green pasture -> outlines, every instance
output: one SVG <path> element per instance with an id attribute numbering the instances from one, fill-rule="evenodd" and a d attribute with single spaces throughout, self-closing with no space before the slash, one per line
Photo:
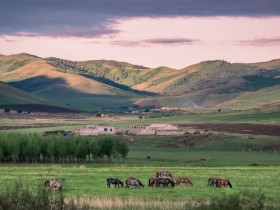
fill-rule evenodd
<path id="1" fill-rule="evenodd" d="M 280 182 L 280 168 L 272 166 L 270 167 L 250 167 L 246 166 L 242 167 L 178 167 L 174 165 L 167 167 L 163 167 L 151 166 L 147 167 L 143 166 L 111 165 L 106 166 L 105 165 L 91 165 L 0 165 L 0 192 L 4 192 L 8 186 L 16 180 L 21 180 L 29 184 L 30 187 L 35 186 L 43 180 L 47 178 L 53 178 L 64 179 L 63 183 L 65 192 L 68 196 L 110 196 L 144 198 L 169 198 L 173 199 L 186 198 L 186 199 L 199 198 L 204 199 L 225 194 L 231 194 L 246 190 L 253 192 L 263 191 L 269 200 L 276 202 L 280 195 L 280 187 L 278 183 Z M 181 176 L 191 178 L 194 184 L 193 188 L 183 185 L 166 188 L 153 188 L 147 186 L 148 179 L 155 176 L 155 171 L 160 170 L 169 170 L 175 178 Z M 130 176 L 135 176 L 145 184 L 145 189 L 133 189 L 117 188 L 113 187 L 109 189 L 106 185 L 106 178 L 118 178 L 123 181 Z M 229 179 L 233 185 L 233 189 L 207 187 L 207 181 L 209 177 L 223 177 Z"/>

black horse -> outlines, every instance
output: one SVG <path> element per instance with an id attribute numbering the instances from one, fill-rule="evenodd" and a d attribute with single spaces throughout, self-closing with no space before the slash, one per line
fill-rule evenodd
<path id="1" fill-rule="evenodd" d="M 111 184 L 115 185 L 116 188 L 116 186 L 120 187 L 120 184 L 123 188 L 124 183 L 118 179 L 114 178 L 108 178 L 107 181 L 107 187 L 108 185 L 109 189 Z"/>
<path id="2" fill-rule="evenodd" d="M 217 180 L 220 178 L 209 178 L 208 180 L 208 184 L 206 185 L 210 186 L 214 186 L 212 187 L 217 186 Z"/>
<path id="3" fill-rule="evenodd" d="M 136 189 L 136 187 L 140 188 L 144 188 L 144 185 L 137 179 L 127 179 L 126 182 L 126 188 L 129 188 L 129 186 L 135 186 Z"/>
<path id="4" fill-rule="evenodd" d="M 165 188 L 167 185 L 167 188 L 170 183 L 173 188 L 175 185 L 174 181 L 168 178 L 158 178 L 155 180 L 155 184 L 157 188 L 158 187 L 162 184 Z"/>

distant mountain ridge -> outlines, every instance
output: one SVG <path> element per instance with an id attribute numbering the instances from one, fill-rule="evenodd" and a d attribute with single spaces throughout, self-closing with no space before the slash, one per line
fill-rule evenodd
<path id="1" fill-rule="evenodd" d="M 42 58 L 24 53 L 20 54 L 7 56 L 0 56 L 0 80 L 32 95 L 40 98 L 53 104 L 74 108 L 97 109 L 110 109 L 114 110 L 133 105 L 152 107 L 158 106 L 177 107 L 212 107 L 243 108 L 238 105 L 240 100 L 244 102 L 244 98 L 251 96 L 256 105 L 250 101 L 249 105 L 243 106 L 247 108 L 253 108 L 263 104 L 277 104 L 280 100 L 280 59 L 265 62 L 245 64 L 246 63 L 231 63 L 219 60 L 206 61 L 178 70 L 167 67 L 150 68 L 139 65 L 135 65 L 124 62 L 102 60 L 90 61 L 83 61 L 79 62 L 56 58 Z M 266 97 L 266 101 L 259 100 L 261 95 L 272 96 Z"/>

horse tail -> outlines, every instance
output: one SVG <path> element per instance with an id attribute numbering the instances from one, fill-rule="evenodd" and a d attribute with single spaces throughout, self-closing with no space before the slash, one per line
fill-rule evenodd
<path id="1" fill-rule="evenodd" d="M 193 186 L 193 181 L 192 183 L 191 179 L 188 179 L 191 186 Z"/>
<path id="2" fill-rule="evenodd" d="M 231 189 L 232 187 L 232 183 L 231 185 L 230 181 L 228 181 L 228 184 Z"/>

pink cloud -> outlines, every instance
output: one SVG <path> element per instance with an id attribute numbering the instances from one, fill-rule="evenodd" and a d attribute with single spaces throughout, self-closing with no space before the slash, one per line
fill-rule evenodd
<path id="1" fill-rule="evenodd" d="M 280 38 L 256 38 L 258 39 L 246 40 L 242 40 L 238 42 L 238 44 L 252 46 L 280 46 Z"/>

